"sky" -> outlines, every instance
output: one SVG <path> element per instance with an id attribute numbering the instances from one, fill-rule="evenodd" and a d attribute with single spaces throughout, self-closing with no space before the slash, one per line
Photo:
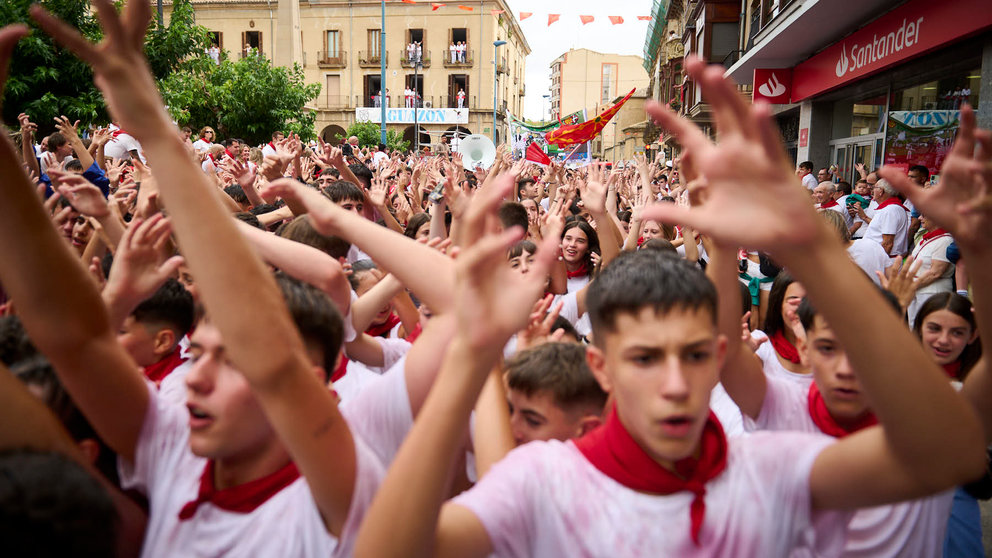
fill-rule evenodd
<path id="1" fill-rule="evenodd" d="M 549 93 L 551 61 L 572 48 L 585 48 L 605 53 L 642 55 L 648 22 L 635 19 L 639 15 L 650 15 L 653 0 L 506 0 L 519 24 L 532 51 L 526 60 L 526 89 L 524 115 L 526 119 L 541 120 L 542 110 L 546 116 L 550 103 L 544 100 L 542 96 Z M 612 15 L 624 16 L 624 24 L 612 26 L 607 17 Z M 561 13 L 561 19 L 550 26 L 547 25 L 549 13 Z M 582 25 L 578 15 L 592 15 L 597 19 L 586 25 Z M 533 12 L 533 16 L 521 22 L 519 16 L 520 11 Z"/>

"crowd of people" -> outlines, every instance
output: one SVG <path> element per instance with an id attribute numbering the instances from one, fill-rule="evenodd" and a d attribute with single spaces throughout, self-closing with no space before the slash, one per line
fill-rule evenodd
<path id="1" fill-rule="evenodd" d="M 973 109 L 962 105 L 958 137 L 942 168 L 866 169 L 853 187 L 805 161 L 793 172 L 766 104 L 747 105 L 722 70 L 690 57 L 684 67 L 712 106 L 719 142 L 657 103 L 647 103 L 648 117 L 679 139 L 677 159 L 639 157 L 632 165 L 542 166 L 513 158 L 501 145 L 491 167 L 466 169 L 458 151 L 424 155 L 346 143 L 309 145 L 279 130 L 260 147 L 232 137 L 219 140 L 214 127 L 176 129 L 162 103 L 141 50 L 151 4 L 133 0 L 119 14 L 110 0 L 93 0 L 104 34 L 96 45 L 37 5 L 30 12 L 42 29 L 92 67 L 114 123 L 104 129 L 57 118 L 57 131 L 41 139 L 29 114 L 20 115 L 17 143 L 0 139 L 0 485 L 0 531 L 10 555 L 141 556 L 982 556 L 979 501 L 992 495 L 986 448 L 992 439 L 992 374 L 979 337 L 992 326 L 992 131 L 977 129 Z M 0 29 L 0 89 L 12 51 L 26 27 Z"/>

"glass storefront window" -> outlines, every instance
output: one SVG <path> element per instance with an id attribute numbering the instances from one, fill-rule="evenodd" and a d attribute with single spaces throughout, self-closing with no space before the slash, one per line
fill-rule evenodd
<path id="1" fill-rule="evenodd" d="M 854 103 L 852 113 L 851 137 L 860 136 L 883 132 L 883 117 L 885 109 L 885 95 L 880 95 L 875 97 L 861 100 Z"/>

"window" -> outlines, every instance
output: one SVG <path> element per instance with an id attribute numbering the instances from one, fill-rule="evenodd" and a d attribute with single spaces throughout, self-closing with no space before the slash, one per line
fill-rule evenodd
<path id="1" fill-rule="evenodd" d="M 615 97 L 617 73 L 617 64 L 609 63 L 611 64 L 602 64 L 601 81 L 601 99 L 600 103 L 604 105 L 609 104 L 611 100 Z"/>
<path id="2" fill-rule="evenodd" d="M 368 32 L 368 50 L 370 59 L 378 59 L 380 55 L 381 32 L 380 29 L 370 29 Z"/>
<path id="3" fill-rule="evenodd" d="M 242 33 L 242 49 L 243 57 L 252 54 L 259 54 L 262 50 L 262 33 L 259 31 L 246 31 Z"/>
<path id="4" fill-rule="evenodd" d="M 217 47 L 223 50 L 223 33 L 215 31 L 208 31 L 211 48 L 212 47 Z"/>
<path id="5" fill-rule="evenodd" d="M 465 108 L 469 107 L 469 76 L 466 74 L 453 74 L 449 76 L 448 99 L 448 107 L 453 108 Z"/>
<path id="6" fill-rule="evenodd" d="M 327 30 L 325 37 L 325 50 L 326 54 L 325 58 L 332 59 L 340 57 L 340 33 L 336 30 Z"/>

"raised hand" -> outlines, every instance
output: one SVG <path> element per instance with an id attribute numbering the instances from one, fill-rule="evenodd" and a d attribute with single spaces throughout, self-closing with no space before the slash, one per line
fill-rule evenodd
<path id="1" fill-rule="evenodd" d="M 113 312 L 116 319 L 122 321 L 134 306 L 152 295 L 168 278 L 173 276 L 184 261 L 181 256 L 166 257 L 164 250 L 170 239 L 171 227 L 169 220 L 159 213 L 147 220 L 137 217 L 130 224 L 124 234 L 119 245 L 108 277 L 104 295 L 105 300 L 113 300 L 118 306 L 118 311 Z"/>
<path id="2" fill-rule="evenodd" d="M 66 117 L 64 115 L 53 118 L 56 124 L 56 128 L 68 139 L 78 137 L 78 126 L 80 121 L 76 120 L 74 124 Z"/>
<path id="3" fill-rule="evenodd" d="M 30 121 L 30 117 L 25 113 L 20 113 L 18 116 L 18 120 L 22 137 L 32 138 L 37 129 L 37 124 Z"/>
<path id="4" fill-rule="evenodd" d="M 385 179 L 381 176 L 373 179 L 371 186 L 367 194 L 369 201 L 378 209 L 385 209 L 389 189 Z"/>
<path id="5" fill-rule="evenodd" d="M 113 132 L 108 128 L 98 128 L 94 133 L 92 137 L 92 143 L 98 146 L 98 147 L 104 145 L 110 141 L 113 137 Z"/>
<path id="6" fill-rule="evenodd" d="M 587 180 L 584 184 L 580 182 L 581 194 L 584 206 L 590 213 L 596 216 L 604 215 L 606 212 L 606 203 L 607 187 L 605 183 L 607 174 L 605 164 L 594 164 L 589 166 L 588 176 Z"/>
<path id="7" fill-rule="evenodd" d="M 903 311 L 907 309 L 914 298 L 917 291 L 920 287 L 920 280 L 916 279 L 917 273 L 923 262 L 923 260 L 915 261 L 911 255 L 900 265 L 894 264 L 888 268 L 884 274 L 878 271 L 876 273 L 882 287 L 890 292 L 897 298 Z"/>
<path id="8" fill-rule="evenodd" d="M 671 204 L 658 204 L 645 208 L 643 218 L 692 226 L 724 244 L 738 243 L 750 249 L 760 249 L 774 254 L 789 251 L 800 252 L 816 238 L 825 237 L 828 233 L 794 174 L 771 119 L 768 105 L 763 103 L 748 105 L 730 80 L 725 80 L 718 66 L 707 67 L 699 58 L 687 58 L 686 71 L 702 89 L 713 110 L 720 141 L 716 145 L 696 126 L 657 103 L 648 103 L 647 112 L 658 122 L 676 136 L 684 147 L 692 152 L 695 166 L 706 170 L 705 202 L 688 210 Z"/>
<path id="9" fill-rule="evenodd" d="M 953 235 L 956 242 L 967 251 L 987 253 L 992 249 L 992 131 L 977 129 L 974 111 L 969 105 L 963 105 L 960 112 L 960 127 L 951 150 L 940 171 L 940 180 L 935 187 L 923 189 L 911 181 L 905 173 L 898 169 L 890 167 L 882 167 L 878 173 L 911 201 L 925 215 Z"/>
<path id="10" fill-rule="evenodd" d="M 553 332 L 551 328 L 558 317 L 565 301 L 560 301 L 552 308 L 553 295 L 549 294 L 536 302 L 530 315 L 527 326 L 518 333 L 516 347 L 518 352 L 549 342 L 558 342 L 563 336 L 565 330 L 559 329 Z"/>
<path id="11" fill-rule="evenodd" d="M 58 190 L 61 195 L 81 214 L 99 219 L 110 215 L 110 209 L 107 202 L 100 190 L 81 175 L 60 173 Z M 52 170 L 53 173 L 59 172 Z"/>

